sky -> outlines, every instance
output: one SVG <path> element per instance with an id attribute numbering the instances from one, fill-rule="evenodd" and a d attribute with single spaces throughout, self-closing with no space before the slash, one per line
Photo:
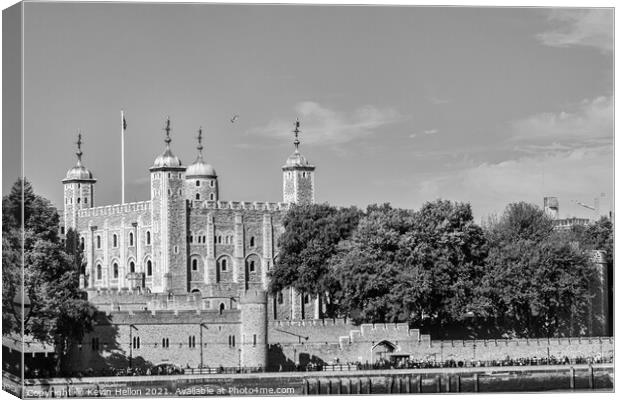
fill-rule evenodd
<path id="1" fill-rule="evenodd" d="M 292 125 L 298 117 L 301 123 L 300 150 L 316 167 L 316 200 L 340 206 L 385 203 L 413 209 L 438 198 L 471 203 L 476 220 L 502 212 L 508 203 L 524 201 L 542 205 L 543 196 L 558 196 L 561 216 L 592 217 L 593 213 L 576 202 L 593 206 L 599 196 L 602 213 L 613 207 L 613 12 L 609 9 L 415 7 L 70 3 L 25 3 L 24 93 L 25 173 L 38 193 L 62 205 L 62 179 L 75 162 L 75 143 L 78 129 L 83 133 L 83 162 L 96 176 L 95 205 L 120 204 L 121 193 L 120 110 L 126 111 L 126 201 L 149 199 L 149 168 L 163 147 L 165 117 L 171 117 L 172 152 L 187 166 L 195 160 L 197 131 L 202 125 L 206 159 L 218 172 L 221 200 L 250 201 L 282 201 L 282 166 L 293 149 Z M 4 178 L 5 190 L 13 181 Z"/>

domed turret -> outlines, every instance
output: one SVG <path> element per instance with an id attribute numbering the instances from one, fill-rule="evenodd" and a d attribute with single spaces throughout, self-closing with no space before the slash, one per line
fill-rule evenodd
<path id="1" fill-rule="evenodd" d="M 194 163 L 187 167 L 185 178 L 186 180 L 186 192 L 188 200 L 200 200 L 218 201 L 218 192 L 217 175 L 215 169 L 209 164 L 204 162 L 202 152 L 203 148 L 202 143 L 202 127 L 198 132 L 198 147 L 197 145 L 198 154 Z"/>
<path id="2" fill-rule="evenodd" d="M 166 134 L 165 142 L 166 144 L 166 148 L 164 152 L 155 159 L 154 163 L 152 168 L 181 167 L 181 160 L 177 157 L 171 152 L 170 145 L 171 139 L 169 134 L 170 132 L 170 119 L 168 118 L 166 122 L 166 128 L 165 126 Z"/>
<path id="3" fill-rule="evenodd" d="M 152 230 L 151 245 L 153 249 L 161 249 L 158 254 L 153 254 L 151 275 L 147 271 L 146 285 L 152 292 L 182 292 L 187 291 L 187 269 L 179 266 L 185 266 L 187 262 L 186 257 L 187 212 L 184 185 L 185 181 L 184 177 L 185 169 L 180 160 L 172 154 L 170 147 L 170 119 L 166 118 L 165 130 L 166 134 L 165 140 L 166 146 L 164 153 L 157 157 L 153 165 L 150 169 L 151 181 L 151 190 Z"/>
<path id="4" fill-rule="evenodd" d="M 81 152 L 82 139 L 81 132 L 78 136 L 76 157 L 77 155 L 77 164 L 67 172 L 66 177 L 62 181 L 64 185 L 64 203 L 63 222 L 61 226 L 61 234 L 65 234 L 67 229 L 76 227 L 78 215 L 77 214 L 80 209 L 94 207 L 94 185 L 96 181 L 93 177 L 93 173 L 82 164 L 82 150 Z"/>
<path id="5" fill-rule="evenodd" d="M 203 176 L 216 177 L 216 172 L 213 167 L 209 164 L 204 163 L 202 160 L 198 160 L 189 166 L 186 171 L 186 177 Z"/>
<path id="6" fill-rule="evenodd" d="M 69 169 L 63 182 L 74 180 L 93 180 L 93 176 L 92 172 L 82 165 L 82 161 L 81 158 L 83 154 L 81 150 L 81 146 L 82 142 L 81 137 L 81 132 L 78 135 L 78 142 L 76 143 L 78 147 L 76 154 L 77 158 L 77 162 L 75 166 Z"/>
<path id="7" fill-rule="evenodd" d="M 299 135 L 300 131 L 299 128 L 300 124 L 298 120 L 295 123 L 294 135 L 295 134 L 294 146 L 295 148 L 294 153 L 287 158 L 286 163 L 282 168 L 283 172 L 283 201 L 288 203 L 305 204 L 310 204 L 314 203 L 314 173 L 315 167 L 309 163 L 307 159 L 299 153 Z"/>

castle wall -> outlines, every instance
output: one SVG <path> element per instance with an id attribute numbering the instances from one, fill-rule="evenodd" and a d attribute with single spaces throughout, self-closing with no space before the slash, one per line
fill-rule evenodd
<path id="1" fill-rule="evenodd" d="M 338 363 L 375 362 L 382 358 L 388 358 L 390 353 L 399 354 L 409 354 L 414 360 L 425 360 L 446 361 L 452 359 L 456 361 L 511 359 L 554 356 L 558 358 L 593 357 L 597 355 L 612 356 L 614 349 L 614 340 L 610 337 L 532 339 L 463 340 L 434 341 L 427 335 L 421 335 L 417 329 L 409 329 L 406 324 L 365 324 L 355 326 L 343 320 L 317 320 L 313 321 L 271 321 L 269 327 L 269 364 L 271 368 L 290 366 L 298 363 L 302 366 L 309 362 L 322 363 Z"/>
<path id="2" fill-rule="evenodd" d="M 132 367 L 144 368 L 162 363 L 195 368 L 199 366 L 202 359 L 203 365 L 211 367 L 237 367 L 240 361 L 241 335 L 240 312 L 236 310 L 225 311 L 221 314 L 216 311 L 197 311 L 166 311 L 114 312 L 99 315 L 98 323 L 93 332 L 87 334 L 79 345 L 74 345 L 70 353 L 70 365 L 73 371 L 82 371 L 86 369 L 128 368 L 130 358 Z"/>
<path id="3" fill-rule="evenodd" d="M 206 202 L 190 202 L 189 213 L 188 234 L 190 266 L 193 258 L 197 260 L 197 272 L 190 271 L 190 291 L 198 290 L 206 297 L 225 297 L 245 289 L 264 289 L 267 285 L 267 271 L 274 266 L 274 235 L 281 230 L 281 220 L 289 205 L 276 203 Z"/>
<path id="4" fill-rule="evenodd" d="M 108 287 L 113 288 L 123 288 L 134 287 L 142 282 L 131 282 L 125 278 L 133 261 L 135 272 L 145 272 L 145 260 L 152 256 L 152 246 L 147 244 L 146 233 L 151 231 L 151 205 L 149 201 L 112 206 L 98 207 L 80 210 L 78 214 L 78 223 L 76 228 L 80 236 L 84 241 L 85 256 L 87 264 L 88 286 L 98 288 Z M 119 268 L 115 278 L 114 267 L 115 262 Z M 101 265 L 101 277 L 99 278 L 97 265 Z M 113 237 L 116 236 L 116 245 Z"/>

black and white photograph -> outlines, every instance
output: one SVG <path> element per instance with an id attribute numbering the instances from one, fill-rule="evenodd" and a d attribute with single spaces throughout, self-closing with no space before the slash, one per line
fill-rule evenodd
<path id="1" fill-rule="evenodd" d="M 20 398 L 130 398 L 236 396 L 409 395 L 530 393 L 611 396 L 614 392 L 614 198 L 614 2 L 557 6 L 484 5 L 195 3 L 156 2 L 2 1 L 2 390 Z"/>

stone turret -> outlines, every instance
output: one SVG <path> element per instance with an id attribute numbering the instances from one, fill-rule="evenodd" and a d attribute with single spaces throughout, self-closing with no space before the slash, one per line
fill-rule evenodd
<path id="1" fill-rule="evenodd" d="M 299 151 L 299 143 L 300 123 L 296 120 L 294 132 L 295 136 L 294 145 L 295 149 L 294 153 L 289 156 L 285 164 L 282 168 L 283 174 L 283 201 L 288 203 L 305 204 L 312 204 L 315 202 L 314 183 L 314 174 L 315 166 L 310 164 L 307 160 Z"/>
<path id="2" fill-rule="evenodd" d="M 77 155 L 77 164 L 67 172 L 65 179 L 62 180 L 64 187 L 64 206 L 63 219 L 61 227 L 61 234 L 64 235 L 69 228 L 75 229 L 77 225 L 78 211 L 82 209 L 89 208 L 94 206 L 94 185 L 96 181 L 93 177 L 93 173 L 82 164 L 82 156 L 83 154 L 81 149 L 82 141 L 81 132 L 78 136 L 76 157 Z"/>
<path id="3" fill-rule="evenodd" d="M 184 176 L 186 167 L 182 166 L 181 160 L 173 154 L 170 148 L 170 119 L 168 118 L 165 125 L 166 136 L 165 141 L 166 147 L 164 152 L 156 158 L 153 165 L 150 169 L 151 175 L 152 224 L 153 230 L 153 256 L 154 262 L 152 276 L 147 272 L 146 280 L 147 286 L 154 292 L 169 292 L 184 293 L 188 291 L 186 238 L 187 226 L 187 210 L 184 192 Z"/>
<path id="4" fill-rule="evenodd" d="M 198 147 L 197 145 L 198 154 L 194 163 L 188 166 L 185 175 L 186 198 L 191 201 L 199 201 L 203 200 L 212 201 L 218 201 L 218 183 L 216 171 L 212 166 L 203 160 L 202 129 L 201 127 L 198 132 Z"/>
<path id="5" fill-rule="evenodd" d="M 267 295 L 265 291 L 259 290 L 249 290 L 242 294 L 240 298 L 241 324 L 241 365 L 245 367 L 267 367 L 268 343 L 267 331 L 268 327 L 267 316 Z"/>

